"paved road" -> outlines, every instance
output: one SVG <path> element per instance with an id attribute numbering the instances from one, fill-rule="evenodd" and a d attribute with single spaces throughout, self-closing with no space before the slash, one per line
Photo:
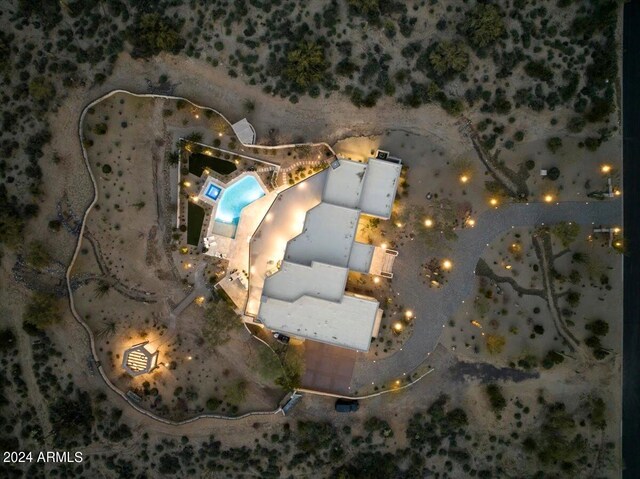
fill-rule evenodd
<path id="1" fill-rule="evenodd" d="M 471 294 L 474 284 L 474 268 L 487 245 L 513 227 L 524 227 L 570 221 L 584 225 L 599 224 L 620 225 L 622 217 L 621 200 L 580 202 L 565 202 L 550 205 L 543 203 L 513 204 L 483 213 L 477 220 L 474 228 L 460 231 L 451 251 L 448 255 L 454 265 L 447 284 L 439 289 L 431 289 L 422 283 L 420 262 L 415 258 L 421 258 L 422 262 L 435 254 L 427 251 L 422 241 L 406 241 L 399 249 L 400 253 L 394 266 L 395 272 L 402 271 L 393 280 L 394 291 L 401 293 L 397 299 L 404 306 L 413 310 L 416 316 L 414 331 L 401 350 L 384 360 L 377 360 L 375 364 L 368 364 L 364 361 L 358 361 L 354 376 L 355 387 L 376 382 L 387 382 L 411 371 L 424 361 L 428 352 L 433 351 L 448 320 Z"/>
<path id="2" fill-rule="evenodd" d="M 623 74 L 623 148 L 625 201 L 624 206 L 624 233 L 628 247 L 635 251 L 624 259 L 624 323 L 623 346 L 623 404 L 622 449 L 624 467 L 623 478 L 640 478 L 640 454 L 638 454 L 638 441 L 640 437 L 640 327 L 639 321 L 640 299 L 638 293 L 640 281 L 640 261 L 638 257 L 640 237 L 640 200 L 638 196 L 638 188 L 640 184 L 640 165 L 638 161 L 640 157 L 640 95 L 637 88 L 640 83 L 640 57 L 636 51 L 640 42 L 640 3 L 636 1 L 624 3 Z"/>

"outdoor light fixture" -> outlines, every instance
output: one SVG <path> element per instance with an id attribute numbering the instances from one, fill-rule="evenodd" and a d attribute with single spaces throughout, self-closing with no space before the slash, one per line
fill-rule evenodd
<path id="1" fill-rule="evenodd" d="M 490 199 L 490 203 L 492 206 L 496 206 L 498 204 L 498 200 L 494 198 L 492 198 Z"/>
<path id="2" fill-rule="evenodd" d="M 475 226 L 475 220 L 470 218 L 470 219 L 467 220 L 467 224 L 472 227 Z"/>
<path id="3" fill-rule="evenodd" d="M 609 173 L 611 170 L 612 169 L 610 165 L 603 165 L 601 168 L 602 173 Z"/>
<path id="4" fill-rule="evenodd" d="M 552 202 L 554 198 L 553 197 L 551 194 L 546 194 L 544 198 L 544 201 L 548 203 Z"/>
<path id="5" fill-rule="evenodd" d="M 618 233 L 622 230 L 618 227 L 614 227 L 616 228 L 613 228 L 613 232 L 617 234 Z"/>
<path id="6" fill-rule="evenodd" d="M 192 184 L 188 181 L 184 181 L 183 185 L 186 187 L 190 187 L 191 185 Z"/>
<path id="7" fill-rule="evenodd" d="M 378 284 L 380 282 L 380 278 L 376 276 L 375 276 L 373 280 L 375 284 Z"/>
<path id="8" fill-rule="evenodd" d="M 399 228 L 403 226 L 402 223 L 398 222 L 396 222 L 395 225 Z"/>
<path id="9" fill-rule="evenodd" d="M 463 183 L 467 183 L 469 179 L 470 178 L 466 175 L 462 175 L 460 178 L 460 181 Z"/>
<path id="10" fill-rule="evenodd" d="M 387 243 L 383 243 L 379 246 L 383 249 L 387 249 Z"/>
<path id="11" fill-rule="evenodd" d="M 220 131 L 218 134 L 219 137 L 222 137 L 223 135 L 222 131 L 221 133 Z"/>
<path id="12" fill-rule="evenodd" d="M 199 114 L 196 114 L 195 117 L 197 119 L 199 119 Z"/>
<path id="13" fill-rule="evenodd" d="M 407 310 L 405 313 L 405 317 L 408 319 L 414 318 L 413 317 L 413 312 L 411 310 Z"/>
<path id="14" fill-rule="evenodd" d="M 425 226 L 428 227 L 432 227 L 433 225 L 433 220 L 431 219 L 426 219 L 425 222 Z"/>
<path id="15" fill-rule="evenodd" d="M 449 259 L 443 261 L 442 266 L 445 270 L 450 270 L 452 267 L 452 263 Z"/>
<path id="16" fill-rule="evenodd" d="M 403 328 L 402 324 L 400 322 L 396 322 L 393 326 L 394 331 L 397 333 L 401 332 Z"/>

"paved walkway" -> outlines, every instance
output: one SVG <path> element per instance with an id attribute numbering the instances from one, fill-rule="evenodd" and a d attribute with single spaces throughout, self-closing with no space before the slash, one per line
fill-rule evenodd
<path id="1" fill-rule="evenodd" d="M 439 289 L 433 289 L 424 284 L 421 275 L 421 265 L 427 258 L 439 255 L 437 251 L 427 251 L 424 243 L 418 240 L 405 242 L 399 249 L 400 253 L 396 260 L 395 270 L 403 273 L 393 277 L 393 288 L 399 294 L 395 299 L 405 307 L 413 310 L 416 317 L 413 333 L 400 350 L 390 357 L 373 363 L 360 356 L 356 365 L 352 387 L 358 388 L 371 383 L 382 384 L 398 378 L 419 366 L 435 348 L 446 323 L 464 301 L 471 296 L 475 282 L 474 273 L 477 262 L 487 245 L 513 227 L 526 227 L 570 221 L 584 225 L 599 224 L 620 225 L 622 218 L 622 201 L 618 199 L 609 201 L 565 202 L 550 205 L 543 203 L 520 203 L 507 205 L 484 213 L 477 218 L 475 227 L 457 231 L 458 236 L 447 256 L 453 263 L 453 268 L 448 277 L 448 282 Z"/>

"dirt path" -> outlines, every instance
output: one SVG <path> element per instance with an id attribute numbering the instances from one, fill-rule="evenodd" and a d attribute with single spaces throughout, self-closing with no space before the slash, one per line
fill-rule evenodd
<path id="1" fill-rule="evenodd" d="M 33 354 L 31 341 L 31 337 L 25 333 L 20 320 L 15 318 L 13 322 L 13 330 L 15 331 L 18 341 L 18 350 L 20 353 L 19 361 L 22 369 L 22 378 L 25 382 L 29 391 L 28 397 L 36 412 L 39 423 L 43 431 L 43 450 L 51 449 L 53 430 L 49 418 L 47 407 L 47 402 L 40 390 L 33 369 Z"/>
<path id="2" fill-rule="evenodd" d="M 580 355 L 582 360 L 586 360 L 587 356 L 574 335 L 573 335 L 564 321 L 557 303 L 557 296 L 551 274 L 553 267 L 553 259 L 548 231 L 533 235 L 533 243 L 535 251 L 539 261 L 542 273 L 545 295 L 554 324 L 558 333 L 563 339 L 571 350 Z"/>

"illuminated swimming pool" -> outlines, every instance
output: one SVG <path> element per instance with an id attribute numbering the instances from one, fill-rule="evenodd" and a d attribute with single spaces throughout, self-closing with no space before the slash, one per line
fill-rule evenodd
<path id="1" fill-rule="evenodd" d="M 223 191 L 216 210 L 215 217 L 216 221 L 228 224 L 237 225 L 240 217 L 241 211 L 249 204 L 264 196 L 265 192 L 255 177 L 251 175 L 247 175 L 229 186 Z"/>

